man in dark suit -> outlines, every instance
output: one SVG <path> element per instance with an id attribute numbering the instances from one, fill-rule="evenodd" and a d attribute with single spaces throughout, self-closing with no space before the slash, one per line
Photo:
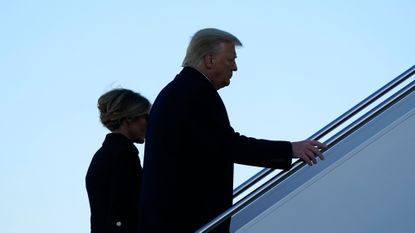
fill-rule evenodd
<path id="1" fill-rule="evenodd" d="M 140 201 L 140 220 L 141 232 L 150 233 L 176 232 L 180 233 L 193 232 L 232 206 L 233 178 L 234 163 L 285 169 L 290 168 L 293 157 L 299 158 L 311 165 L 316 162 L 316 157 L 324 158 L 320 151 L 325 145 L 317 141 L 308 140 L 297 142 L 262 140 L 248 137 L 239 134 L 231 127 L 225 107 L 217 90 L 230 84 L 232 73 L 237 70 L 235 46 L 242 46 L 241 42 L 233 35 L 221 30 L 209 28 L 198 31 L 191 39 L 183 64 L 183 69 L 158 95 L 151 110 L 145 148 L 143 180 Z M 229 232 L 229 220 L 218 227 L 214 232 Z"/>

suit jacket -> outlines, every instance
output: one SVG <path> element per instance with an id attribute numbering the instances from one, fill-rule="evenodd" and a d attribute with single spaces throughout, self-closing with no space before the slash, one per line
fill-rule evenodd
<path id="1" fill-rule="evenodd" d="M 142 173 L 142 169 L 138 155 L 138 151 L 133 142 L 121 134 L 111 133 L 106 136 L 101 148 L 94 155 L 86 175 L 86 187 L 89 199 L 91 214 L 91 233 L 113 233 L 117 232 L 128 233 L 136 233 L 138 230 L 138 204 Z"/>
<path id="2" fill-rule="evenodd" d="M 291 142 L 282 141 L 273 141 L 256 139 L 243 136 L 234 131 L 230 124 L 225 107 L 219 95 L 207 78 L 194 68 L 185 67 L 159 94 L 152 106 L 146 138 L 143 179 L 143 187 L 140 199 L 140 212 L 141 232 L 148 233 L 176 232 L 180 233 L 193 232 L 227 209 L 232 206 L 234 163 L 238 163 L 259 166 L 287 169 L 291 166 L 292 156 Z M 229 221 L 221 225 L 215 232 L 229 232 Z"/>

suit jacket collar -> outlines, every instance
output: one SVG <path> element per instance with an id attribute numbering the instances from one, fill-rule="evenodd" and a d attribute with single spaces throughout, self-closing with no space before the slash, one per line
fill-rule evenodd
<path id="1" fill-rule="evenodd" d="M 180 76 L 189 77 L 196 77 L 200 79 L 202 79 L 202 78 L 209 82 L 209 84 L 213 86 L 211 82 L 207 76 L 201 72 L 194 68 L 189 66 L 185 67 L 184 67 L 180 73 Z"/>

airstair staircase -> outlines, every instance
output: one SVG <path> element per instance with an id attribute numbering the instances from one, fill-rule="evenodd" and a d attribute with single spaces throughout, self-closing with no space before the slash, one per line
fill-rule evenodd
<path id="1" fill-rule="evenodd" d="M 281 171 L 270 169 L 264 169 L 234 190 L 234 205 L 222 214 L 201 228 L 197 232 L 209 232 L 226 219 L 231 218 L 231 232 L 244 233 L 306 232 L 311 233 L 355 233 L 362 232 L 386 233 L 415 232 L 415 74 L 415 66 L 413 66 L 309 138 L 319 140 L 327 144 L 328 148 L 323 151 L 326 159 L 315 166 L 308 166 L 297 159 L 290 171 Z"/>

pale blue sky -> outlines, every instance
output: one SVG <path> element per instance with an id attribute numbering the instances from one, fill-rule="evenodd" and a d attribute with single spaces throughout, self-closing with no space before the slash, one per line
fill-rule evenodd
<path id="1" fill-rule="evenodd" d="M 0 79 L 3 87 L 0 96 L 1 115 L 0 156 L 0 233 L 38 232 L 43 233 L 59 233 L 89 232 L 89 207 L 84 182 L 84 177 L 93 153 L 98 149 L 107 131 L 99 123 L 96 101 L 99 96 L 113 87 L 131 88 L 153 101 L 160 90 L 179 72 L 188 41 L 194 32 L 205 27 L 215 27 L 234 33 L 245 45 L 237 50 L 239 70 L 234 75 L 230 86 L 220 91 L 235 129 L 245 135 L 270 139 L 299 140 L 305 139 L 414 64 L 415 38 L 413 27 L 415 20 L 415 2 L 409 0 L 371 1 L 354 0 L 348 1 L 227 1 L 223 0 L 207 1 L 56 1 L 2 0 L 0 4 Z M 258 169 L 236 166 L 235 184 L 253 175 Z M 138 144 L 142 160 L 144 148 Z"/>

